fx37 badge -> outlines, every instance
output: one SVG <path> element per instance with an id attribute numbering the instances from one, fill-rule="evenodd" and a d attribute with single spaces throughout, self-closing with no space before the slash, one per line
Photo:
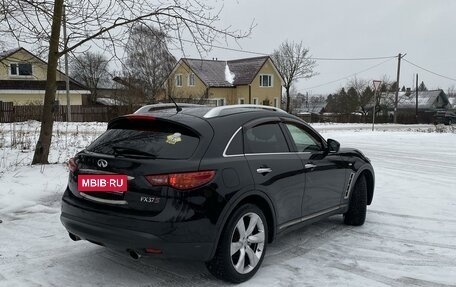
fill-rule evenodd
<path id="1" fill-rule="evenodd" d="M 141 196 L 140 198 L 140 202 L 146 203 L 150 203 L 157 204 L 160 202 L 160 198 L 156 197 L 147 197 Z"/>

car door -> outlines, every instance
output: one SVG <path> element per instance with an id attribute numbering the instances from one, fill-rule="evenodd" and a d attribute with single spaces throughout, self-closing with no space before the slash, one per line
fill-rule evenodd
<path id="1" fill-rule="evenodd" d="M 294 145 L 295 150 L 302 161 L 304 167 L 306 179 L 306 183 L 304 195 L 302 201 L 302 213 L 303 217 L 309 216 L 321 212 L 330 211 L 339 207 L 341 199 L 341 195 L 344 189 L 346 172 L 340 156 L 336 153 L 331 153 L 327 150 L 325 141 L 315 131 L 308 127 L 297 122 L 285 122 L 284 124 Z"/>
<path id="2" fill-rule="evenodd" d="M 245 158 L 246 156 L 255 184 L 255 188 L 266 193 L 273 202 L 275 207 L 277 222 L 279 225 L 291 220 L 301 217 L 301 205 L 305 182 L 305 176 L 302 162 L 296 153 L 291 153 L 282 128 L 279 124 L 280 120 L 278 118 L 252 123 L 243 127 Z"/>

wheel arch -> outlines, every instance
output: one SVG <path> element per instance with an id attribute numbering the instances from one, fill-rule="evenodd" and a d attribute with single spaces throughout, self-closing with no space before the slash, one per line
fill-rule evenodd
<path id="1" fill-rule="evenodd" d="M 267 221 L 268 227 L 268 243 L 270 243 L 275 239 L 276 233 L 276 216 L 274 207 L 271 201 L 268 196 L 263 193 L 259 191 L 250 191 L 235 199 L 232 199 L 232 203 L 225 209 L 220 218 L 217 224 L 217 232 L 216 239 L 211 258 L 215 255 L 215 252 L 219 243 L 220 237 L 225 227 L 228 220 L 235 210 L 239 207 L 245 204 L 249 203 L 257 206 L 261 209 L 265 216 Z"/>
<path id="2" fill-rule="evenodd" d="M 362 176 L 364 176 L 366 180 L 367 188 L 367 205 L 370 205 L 372 202 L 374 193 L 375 185 L 375 178 L 374 171 L 371 165 L 370 164 L 366 164 L 358 170 L 357 175 L 354 182 L 355 182 Z M 353 187 L 351 188 L 354 188 L 354 184 Z"/>

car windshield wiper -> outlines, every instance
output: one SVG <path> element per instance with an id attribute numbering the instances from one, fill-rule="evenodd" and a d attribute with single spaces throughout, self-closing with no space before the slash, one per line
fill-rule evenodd
<path id="1" fill-rule="evenodd" d="M 114 151 L 114 156 L 130 156 L 139 157 L 150 158 L 154 159 L 158 157 L 155 154 L 140 150 L 132 148 L 117 146 L 113 146 L 112 148 Z"/>

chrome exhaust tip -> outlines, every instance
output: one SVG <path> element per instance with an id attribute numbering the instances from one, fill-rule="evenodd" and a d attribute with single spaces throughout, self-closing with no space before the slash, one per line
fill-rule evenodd
<path id="1" fill-rule="evenodd" d="M 127 250 L 130 256 L 131 257 L 135 260 L 137 260 L 141 258 L 141 255 L 137 252 L 134 250 Z"/>
<path id="2" fill-rule="evenodd" d="M 74 241 L 78 241 L 82 239 L 78 236 L 74 234 L 70 233 L 69 232 L 69 237 Z"/>

